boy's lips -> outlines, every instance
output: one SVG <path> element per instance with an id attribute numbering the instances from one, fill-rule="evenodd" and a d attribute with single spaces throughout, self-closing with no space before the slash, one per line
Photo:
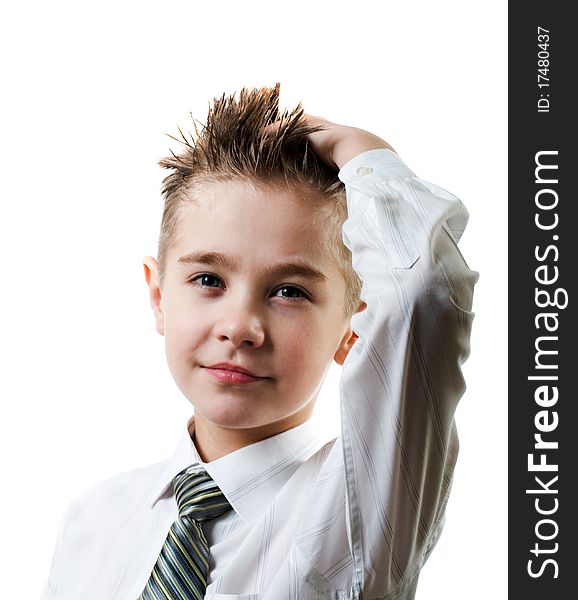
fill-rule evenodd
<path id="1" fill-rule="evenodd" d="M 207 372 L 214 377 L 219 380 L 227 383 L 240 384 L 255 382 L 264 380 L 269 378 L 260 376 L 241 366 L 229 363 L 219 363 L 214 365 L 204 367 Z"/>

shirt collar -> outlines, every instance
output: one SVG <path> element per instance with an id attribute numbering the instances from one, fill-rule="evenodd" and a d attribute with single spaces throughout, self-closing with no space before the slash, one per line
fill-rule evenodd
<path id="1" fill-rule="evenodd" d="M 172 480 L 180 471 L 194 463 L 199 463 L 215 481 L 239 517 L 248 524 L 252 524 L 273 499 L 277 493 L 299 467 L 329 441 L 335 437 L 321 434 L 322 428 L 315 415 L 303 424 L 261 441 L 244 447 L 208 463 L 202 461 L 192 439 L 194 428 L 194 414 L 188 421 L 172 456 L 167 462 L 161 478 L 154 487 L 151 496 L 152 506 L 161 498 L 174 496 Z"/>

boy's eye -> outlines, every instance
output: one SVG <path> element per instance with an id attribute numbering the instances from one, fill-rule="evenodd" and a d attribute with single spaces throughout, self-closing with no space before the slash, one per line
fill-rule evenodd
<path id="1" fill-rule="evenodd" d="M 303 298 L 307 300 L 307 294 L 301 289 L 294 286 L 283 286 L 276 291 L 275 296 L 282 297 L 290 299 L 295 299 L 295 300 Z"/>
<path id="2" fill-rule="evenodd" d="M 207 273 L 203 273 L 192 278 L 190 281 L 199 287 L 209 289 L 221 289 L 225 287 L 223 281 L 218 277 L 212 274 Z M 274 297 L 280 297 L 292 300 L 308 299 L 309 298 L 306 292 L 295 286 L 286 285 L 279 288 L 273 293 Z"/>
<path id="3" fill-rule="evenodd" d="M 201 274 L 191 279 L 192 282 L 196 282 L 198 286 L 209 288 L 217 288 L 222 286 L 222 281 L 217 277 L 213 275 L 209 274 Z"/>

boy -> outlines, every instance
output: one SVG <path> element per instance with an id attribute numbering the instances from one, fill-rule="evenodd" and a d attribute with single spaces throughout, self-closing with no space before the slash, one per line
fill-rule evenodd
<path id="1" fill-rule="evenodd" d="M 460 366 L 469 354 L 473 289 L 479 273 L 469 269 L 456 246 L 469 216 L 462 203 L 449 193 L 416 177 L 385 141 L 368 132 L 306 115 L 299 105 L 293 112 L 278 113 L 279 84 L 215 100 L 205 126 L 180 153 L 160 162 L 171 171 L 163 186 L 165 202 L 157 260 L 147 256 L 143 265 L 158 333 L 164 336 L 169 367 L 177 385 L 195 408 L 172 459 L 104 481 L 73 503 L 66 514 L 43 598 L 60 600 L 161 598 L 284 599 L 414 599 L 419 572 L 440 534 L 458 448 L 453 415 L 465 387 Z M 321 384 L 332 359 L 343 365 L 340 390 L 341 436 L 329 440 L 321 438 L 310 416 Z"/>

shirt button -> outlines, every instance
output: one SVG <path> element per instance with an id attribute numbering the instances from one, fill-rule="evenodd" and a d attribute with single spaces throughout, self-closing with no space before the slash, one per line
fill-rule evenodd
<path id="1" fill-rule="evenodd" d="M 372 173 L 373 171 L 373 169 L 369 167 L 359 167 L 357 170 L 357 174 L 361 176 L 368 175 Z"/>

